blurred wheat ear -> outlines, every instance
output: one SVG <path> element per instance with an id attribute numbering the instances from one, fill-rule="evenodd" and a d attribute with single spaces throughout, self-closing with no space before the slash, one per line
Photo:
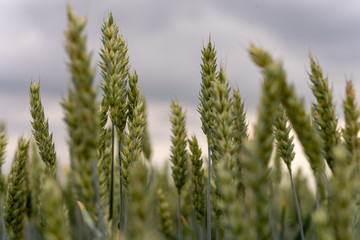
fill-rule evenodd
<path id="1" fill-rule="evenodd" d="M 1 122 L 0 123 L 0 195 L 2 200 L 5 193 L 5 181 L 3 173 L 1 168 L 4 163 L 6 150 L 7 143 L 6 132 L 5 123 Z"/>
<path id="2" fill-rule="evenodd" d="M 69 59 L 68 67 L 71 74 L 71 85 L 68 91 L 68 97 L 63 100 L 62 104 L 65 111 L 65 120 L 68 129 L 70 152 L 70 158 L 73 175 L 72 175 L 78 200 L 82 202 L 93 220 L 97 223 L 98 215 L 96 205 L 96 199 L 92 175 L 92 170 L 91 161 L 96 160 L 100 137 L 100 118 L 99 105 L 97 101 L 97 90 L 93 86 L 94 74 L 95 70 L 90 66 L 91 54 L 87 52 L 86 38 L 83 32 L 85 26 L 86 20 L 82 18 L 78 18 L 69 5 L 67 10 L 68 16 L 68 22 L 67 29 L 65 33 L 66 38 L 66 42 L 65 46 Z"/>

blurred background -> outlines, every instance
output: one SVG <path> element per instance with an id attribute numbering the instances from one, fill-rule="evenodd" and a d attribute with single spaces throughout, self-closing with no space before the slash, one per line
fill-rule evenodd
<path id="1" fill-rule="evenodd" d="M 156 165 L 160 165 L 169 157 L 170 139 L 169 105 L 172 99 L 177 98 L 187 111 L 187 135 L 196 134 L 203 148 L 207 147 L 205 137 L 201 130 L 200 116 L 196 110 L 199 103 L 201 50 L 203 45 L 207 43 L 210 35 L 217 48 L 218 62 L 225 66 L 231 85 L 238 88 L 245 102 L 249 123 L 253 124 L 255 119 L 261 81 L 261 74 L 251 61 L 246 50 L 250 43 L 258 44 L 268 50 L 283 61 L 289 81 L 295 84 L 297 93 L 304 98 L 308 110 L 314 98 L 311 94 L 307 72 L 309 68 L 309 52 L 318 59 L 333 88 L 339 118 L 343 119 L 341 102 L 344 95 L 345 79 L 353 79 L 355 87 L 359 93 L 360 65 L 360 2 L 355 0 L 338 1 L 320 0 L 287 1 L 273 0 L 209 1 L 123 0 L 82 0 L 74 1 L 52 0 L 0 0 L 0 120 L 6 122 L 8 142 L 4 171 L 8 172 L 14 155 L 18 136 L 31 137 L 31 117 L 29 111 L 29 89 L 31 80 L 41 81 L 41 92 L 45 113 L 49 120 L 50 131 L 54 133 L 57 155 L 61 164 L 69 164 L 66 129 L 63 119 L 63 111 L 59 103 L 65 95 L 70 78 L 66 68 L 67 58 L 64 49 L 64 32 L 67 23 L 66 14 L 66 5 L 69 1 L 78 15 L 87 17 L 86 31 L 88 42 L 88 48 L 93 54 L 93 66 L 97 68 L 96 85 L 100 83 L 100 71 L 98 66 L 101 43 L 101 25 L 111 9 L 118 27 L 128 43 L 131 70 L 137 70 L 140 87 L 148 102 L 148 121 L 153 150 L 152 162 Z M 302 158 L 301 149 L 297 147 L 297 158 L 293 165 L 307 167 L 307 162 Z M 103 93 L 99 89 L 99 96 Z"/>

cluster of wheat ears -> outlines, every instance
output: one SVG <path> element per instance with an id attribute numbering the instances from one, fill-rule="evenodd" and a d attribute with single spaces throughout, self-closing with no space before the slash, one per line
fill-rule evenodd
<path id="1" fill-rule="evenodd" d="M 140 91 L 137 73 L 130 70 L 126 41 L 120 33 L 110 12 L 101 29 L 103 46 L 100 51 L 102 99 L 98 102 L 97 89 L 93 84 L 95 68 L 91 66 L 91 54 L 87 51 L 86 38 L 83 32 L 86 20 L 77 17 L 69 5 L 65 47 L 68 55 L 68 69 L 71 74 L 71 81 L 67 95 L 61 102 L 67 127 L 70 158 L 70 170 L 58 169 L 55 147 L 41 101 L 39 83 L 32 82 L 30 88 L 31 123 L 35 142 L 20 137 L 9 177 L 0 174 L 0 239 L 228 239 L 325 239 L 358 239 L 360 210 L 360 150 L 358 134 L 360 110 L 356 103 L 352 82 L 347 80 L 343 107 L 345 126 L 339 127 L 331 89 L 317 61 L 310 56 L 310 85 L 316 99 L 309 114 L 291 84 L 287 82 L 282 63 L 258 46 L 250 45 L 248 52 L 254 63 L 260 68 L 263 78 L 261 96 L 253 136 L 249 138 L 245 107 L 238 89 L 231 89 L 223 66 L 218 67 L 214 44 L 210 41 L 202 49 L 201 82 L 198 110 L 208 145 L 207 158 L 201 151 L 196 136 L 187 137 L 185 112 L 177 100 L 171 102 L 171 154 L 170 159 L 172 178 L 168 174 L 168 164 L 162 169 L 153 169 L 150 162 L 151 148 L 147 129 L 145 100 Z M 299 171 L 293 176 L 291 165 L 294 158 L 294 137 L 292 133 L 296 134 L 311 167 L 315 183 L 315 189 L 310 188 L 308 181 Z M 7 139 L 3 123 L 0 127 L 0 165 L 4 162 Z M 282 160 L 288 171 L 282 170 Z"/>

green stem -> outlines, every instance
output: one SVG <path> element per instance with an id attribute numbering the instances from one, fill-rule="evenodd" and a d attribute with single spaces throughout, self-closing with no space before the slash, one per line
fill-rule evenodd
<path id="1" fill-rule="evenodd" d="M 319 185 L 317 180 L 315 180 L 316 184 L 316 209 L 319 209 L 320 205 L 320 198 L 319 189 Z"/>
<path id="2" fill-rule="evenodd" d="M 183 239 L 182 233 L 182 229 L 181 214 L 181 197 L 179 193 L 178 198 L 178 225 L 179 223 L 178 228 L 178 239 L 181 240 Z"/>
<path id="3" fill-rule="evenodd" d="M 299 223 L 299 226 L 301 237 L 302 240 L 306 239 L 304 237 L 303 226 L 301 216 L 299 204 L 297 197 L 296 192 L 294 185 L 292 174 L 292 172 L 289 168 L 289 175 L 290 177 L 292 190 L 294 197 L 296 208 L 297 215 Z"/>
<path id="4" fill-rule="evenodd" d="M 128 216 L 128 212 L 129 208 L 128 210 L 129 203 L 131 199 L 131 197 L 128 197 L 125 201 L 125 205 L 124 209 L 125 207 L 124 218 L 124 223 L 123 230 L 124 228 L 123 232 L 124 236 L 126 236 L 127 222 Z"/>
<path id="5" fill-rule="evenodd" d="M 280 233 L 279 240 L 284 240 L 285 230 L 285 224 L 286 208 L 286 204 L 283 204 L 282 210 L 281 213 L 281 228 Z"/>
<path id="6" fill-rule="evenodd" d="M 208 169 L 207 194 L 207 239 L 211 239 L 211 215 L 210 198 L 210 184 L 211 166 L 211 148 L 209 144 L 208 147 Z"/>
<path id="7" fill-rule="evenodd" d="M 113 213 L 114 191 L 114 122 L 112 121 L 111 131 L 112 133 L 112 137 L 111 142 L 112 146 L 111 155 L 111 170 L 110 195 L 110 203 L 109 207 L 110 207 L 109 219 L 110 221 L 113 217 Z M 113 224 L 114 226 L 114 222 L 113 220 Z"/>
<path id="8" fill-rule="evenodd" d="M 122 175 L 122 166 L 121 149 L 121 137 L 119 134 L 118 139 L 118 153 L 119 171 L 120 189 L 120 229 L 122 232 L 123 228 L 122 228 L 123 226 L 123 192 Z"/>
<path id="9" fill-rule="evenodd" d="M 97 226 L 99 229 L 101 233 L 103 238 L 105 238 L 106 234 L 106 229 L 103 217 L 103 211 L 102 206 L 100 200 L 100 188 L 98 180 L 98 173 L 96 164 L 95 160 L 92 160 L 92 174 L 95 192 L 96 198 L 96 203 L 98 211 L 98 219 Z"/>
<path id="10" fill-rule="evenodd" d="M 219 240 L 219 228 L 217 224 L 216 227 L 216 240 Z"/>

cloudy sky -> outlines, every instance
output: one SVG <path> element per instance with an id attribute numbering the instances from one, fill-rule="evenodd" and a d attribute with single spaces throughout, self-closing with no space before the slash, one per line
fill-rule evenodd
<path id="1" fill-rule="evenodd" d="M 340 102 L 344 95 L 344 80 L 351 77 L 359 90 L 360 68 L 360 2 L 356 0 L 339 1 L 319 0 L 283 1 L 277 0 L 203 1 L 128 0 L 82 0 L 77 1 L 73 0 L 72 4 L 79 15 L 87 17 L 88 21 L 86 29 L 89 49 L 93 52 L 93 65 L 97 66 L 99 59 L 98 53 L 101 46 L 101 24 L 111 9 L 118 25 L 128 44 L 131 68 L 137 71 L 142 92 L 148 100 L 149 124 L 153 147 L 153 161 L 159 165 L 169 155 L 170 139 L 169 106 L 172 99 L 177 98 L 187 111 L 188 134 L 196 133 L 203 144 L 205 139 L 201 132 L 199 115 L 196 111 L 201 80 L 200 73 L 201 47 L 208 41 L 209 33 L 216 46 L 219 61 L 226 67 L 227 74 L 232 86 L 238 87 L 246 104 L 250 121 L 255 118 L 261 80 L 259 70 L 253 65 L 248 56 L 246 50 L 250 43 L 256 43 L 271 51 L 275 56 L 283 60 L 289 81 L 294 83 L 298 94 L 305 98 L 308 108 L 313 98 L 309 89 L 309 81 L 307 76 L 309 51 L 318 58 L 334 89 L 334 94 L 337 104 L 339 117 L 342 118 Z M 28 93 L 31 79 L 41 82 L 41 93 L 46 116 L 49 118 L 50 130 L 54 132 L 57 152 L 62 163 L 68 163 L 68 155 L 66 145 L 67 134 L 62 120 L 63 112 L 59 103 L 66 92 L 69 76 L 66 70 L 67 58 L 64 51 L 64 31 L 66 27 L 66 1 L 30 0 L 0 0 L 0 120 L 6 121 L 9 144 L 7 151 L 5 170 L 9 170 L 9 165 L 13 157 L 18 136 L 31 136 Z M 100 80 L 98 68 L 97 67 L 97 84 Z"/>

